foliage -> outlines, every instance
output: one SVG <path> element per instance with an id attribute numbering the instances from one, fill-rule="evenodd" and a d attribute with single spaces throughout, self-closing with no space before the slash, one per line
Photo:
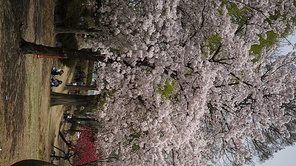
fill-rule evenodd
<path id="1" fill-rule="evenodd" d="M 139 139 L 145 134 L 147 134 L 147 131 L 143 131 L 140 129 L 139 131 L 133 128 L 130 128 L 130 132 L 131 132 L 126 138 L 126 140 L 124 144 L 127 146 L 128 146 L 132 145 L 131 146 L 132 151 L 135 151 L 140 149 L 140 146 L 138 144 Z"/>
<path id="2" fill-rule="evenodd" d="M 107 102 L 108 98 L 111 98 L 116 91 L 114 90 L 102 90 L 101 94 L 99 98 L 97 98 L 98 102 L 98 107 L 103 107 L 106 102 Z"/>
<path id="3" fill-rule="evenodd" d="M 73 157 L 74 163 L 74 165 L 81 165 L 86 164 L 93 165 L 97 165 L 96 162 L 100 157 L 100 154 L 97 153 L 97 149 L 94 142 L 94 133 L 90 131 L 90 128 L 86 126 L 85 126 L 81 128 L 83 129 L 82 130 L 78 139 L 77 142 L 73 148 L 74 154 L 74 159 Z"/>
<path id="4" fill-rule="evenodd" d="M 268 48 L 278 43 L 279 42 L 279 38 L 278 34 L 277 34 L 272 31 L 268 31 L 267 33 L 266 31 L 266 36 L 267 36 L 265 40 L 262 36 L 263 35 L 259 35 L 260 39 L 259 40 L 260 44 L 256 45 L 252 45 L 250 50 L 250 54 L 256 55 L 257 57 L 251 61 L 254 62 L 254 63 L 258 61 L 259 61 L 259 60 L 261 56 L 262 51 L 264 48 Z"/>
<path id="5" fill-rule="evenodd" d="M 169 100 L 173 99 L 174 98 L 174 94 L 172 94 L 174 90 L 176 85 L 175 82 L 176 81 L 172 81 L 170 82 L 167 78 L 164 84 L 163 88 L 159 88 L 157 92 L 161 94 L 164 99 Z"/>
<path id="6" fill-rule="evenodd" d="M 207 56 L 208 55 L 210 55 L 216 52 L 221 45 L 221 40 L 222 40 L 220 36 L 219 38 L 219 34 L 214 34 L 208 37 L 205 37 L 205 46 L 208 50 L 209 51 L 202 50 L 202 53 Z"/>
<path id="7" fill-rule="evenodd" d="M 249 18 L 248 14 L 251 12 L 249 8 L 245 6 L 241 8 L 238 7 L 238 4 L 235 3 L 227 0 L 223 0 L 221 6 L 225 5 L 228 11 L 228 14 L 231 18 L 232 23 L 237 24 L 240 26 L 243 26 Z"/>

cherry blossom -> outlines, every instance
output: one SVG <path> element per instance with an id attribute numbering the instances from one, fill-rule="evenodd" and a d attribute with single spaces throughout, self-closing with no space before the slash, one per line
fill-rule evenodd
<path id="1" fill-rule="evenodd" d="M 295 10 L 292 0 L 251 1 L 239 0 L 169 0 L 142 1 L 138 0 L 113 0 L 106 3 L 100 10 L 101 23 L 109 26 L 110 31 L 109 38 L 88 43 L 101 49 L 113 63 L 103 63 L 97 71 L 98 75 L 97 82 L 99 90 L 114 92 L 107 97 L 103 106 L 98 108 L 98 117 L 103 123 L 105 130 L 98 133 L 98 138 L 107 138 L 97 142 L 98 146 L 103 148 L 106 156 L 116 154 L 120 157 L 109 164 L 132 165 L 189 165 L 226 164 L 230 162 L 238 164 L 243 162 L 253 154 L 248 145 L 252 139 L 264 142 L 262 131 L 272 126 L 276 126 L 283 135 L 289 136 L 285 125 L 290 119 L 283 110 L 282 105 L 293 98 L 295 80 L 292 75 L 295 68 L 295 51 L 279 58 L 273 54 L 275 47 L 271 45 L 260 48 L 260 53 L 255 53 L 255 47 L 261 45 L 263 40 L 268 38 L 271 30 L 274 34 L 282 34 L 287 31 L 287 27 L 292 27 Z"/>

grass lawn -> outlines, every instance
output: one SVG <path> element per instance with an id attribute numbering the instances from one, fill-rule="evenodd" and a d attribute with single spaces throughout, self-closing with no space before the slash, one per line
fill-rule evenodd
<path id="1" fill-rule="evenodd" d="M 45 161 L 50 161 L 50 155 L 54 145 L 58 140 L 58 132 L 64 107 L 60 106 L 53 107 L 49 107 L 50 99 L 50 70 L 53 64 L 60 65 L 57 59 L 37 59 L 32 55 L 22 55 L 18 50 L 18 39 L 21 36 L 28 41 L 49 46 L 55 46 L 54 27 L 54 1 L 50 0 L 30 0 L 25 2 L 21 1 L 13 0 L 8 1 L 4 0 L 0 0 L 2 7 L 0 10 L 0 49 L 1 53 L 0 66 L 0 72 L 3 73 L 0 77 L 1 89 L 0 103 L 0 147 L 2 150 L 0 153 L 0 165 L 7 166 L 24 159 L 37 159 Z M 61 79 L 67 79 L 65 73 L 65 78 Z M 55 89 L 58 91 L 62 89 Z"/>

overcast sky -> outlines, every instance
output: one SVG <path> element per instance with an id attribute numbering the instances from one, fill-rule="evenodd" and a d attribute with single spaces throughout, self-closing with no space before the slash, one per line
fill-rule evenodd
<path id="1" fill-rule="evenodd" d="M 296 146 L 294 145 L 293 147 L 289 147 L 284 149 L 284 150 L 279 151 L 278 153 L 274 154 L 274 158 L 271 159 L 262 164 L 256 164 L 256 166 L 296 166 Z M 285 54 L 293 50 L 293 46 L 289 45 L 290 46 L 284 46 L 286 47 L 282 48 L 282 54 Z M 295 30 L 294 35 L 289 36 L 288 38 L 291 43 L 294 44 L 296 43 L 296 32 Z"/>
<path id="2" fill-rule="evenodd" d="M 258 165 L 259 166 L 296 166 L 296 146 L 292 146 L 294 147 L 289 147 L 281 151 L 280 151 L 273 156 L 275 157 L 271 159 L 262 164 L 256 164 L 256 166 Z"/>
<path id="3" fill-rule="evenodd" d="M 283 53 L 287 53 L 293 50 L 293 46 L 285 44 L 283 48 L 281 49 L 280 49 Z M 288 37 L 286 38 L 294 45 L 296 42 L 296 30 L 295 30 L 293 35 L 291 35 Z M 283 43 L 287 43 L 287 41 L 285 40 L 283 40 Z"/>

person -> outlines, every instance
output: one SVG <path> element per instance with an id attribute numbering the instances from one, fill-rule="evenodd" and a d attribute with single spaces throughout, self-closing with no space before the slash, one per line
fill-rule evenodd
<path id="1" fill-rule="evenodd" d="M 52 75 L 61 75 L 65 72 L 61 69 L 58 69 L 54 67 L 51 72 Z"/>
<path id="2" fill-rule="evenodd" d="M 71 83 L 73 85 L 78 86 L 82 86 L 86 83 L 79 81 Z"/>
<path id="3" fill-rule="evenodd" d="M 68 113 L 64 113 L 64 121 L 68 123 L 73 123 L 76 122 L 72 119 L 72 115 Z"/>
<path id="4" fill-rule="evenodd" d="M 58 87 L 61 83 L 62 85 L 62 81 L 61 81 L 57 79 L 52 78 L 51 81 L 51 86 L 54 87 Z"/>

